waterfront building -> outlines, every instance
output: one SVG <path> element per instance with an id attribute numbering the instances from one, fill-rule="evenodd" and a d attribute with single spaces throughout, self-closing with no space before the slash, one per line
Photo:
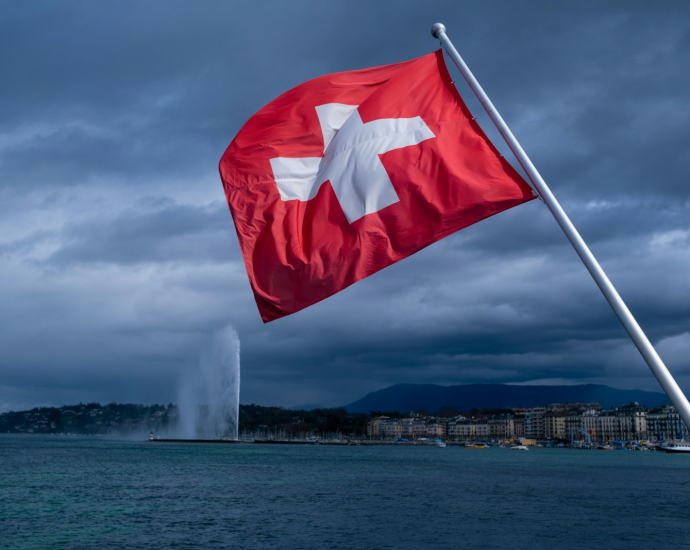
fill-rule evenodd
<path id="1" fill-rule="evenodd" d="M 512 415 L 508 414 L 500 414 L 502 415 L 492 417 L 488 422 L 489 430 L 489 438 L 500 440 L 509 439 L 513 439 L 515 435 L 514 423 Z"/>
<path id="2" fill-rule="evenodd" d="M 525 436 L 525 413 L 517 413 L 513 416 L 514 436 L 516 438 L 521 438 Z"/>
<path id="3" fill-rule="evenodd" d="M 371 419 L 367 424 L 367 436 L 370 438 L 379 438 L 384 436 L 383 429 L 383 423 L 390 419 L 386 416 L 380 416 Z"/>
<path id="4" fill-rule="evenodd" d="M 447 436 L 447 421 L 434 417 L 424 417 L 411 413 L 405 418 L 392 419 L 386 416 L 381 416 L 373 418 L 367 423 L 367 435 L 371 438 L 396 439 L 401 438 L 405 438 L 414 440 L 422 438 L 441 438 Z"/>
<path id="5" fill-rule="evenodd" d="M 414 439 L 422 437 L 426 437 L 426 425 L 424 421 L 418 418 L 412 412 L 410 416 L 401 420 L 401 434 L 403 438 Z"/>
<path id="6" fill-rule="evenodd" d="M 592 409 L 582 408 L 571 413 L 565 417 L 566 436 L 572 440 L 583 440 L 594 441 L 596 434 L 598 410 Z"/>
<path id="7" fill-rule="evenodd" d="M 647 437 L 649 440 L 659 442 L 670 441 L 677 439 L 689 439 L 688 429 L 681 420 L 674 407 L 666 405 L 649 411 L 646 415 Z"/>
<path id="8" fill-rule="evenodd" d="M 467 418 L 461 415 L 455 417 L 448 420 L 447 425 L 447 433 L 448 437 L 452 439 L 456 439 L 459 437 L 458 434 L 459 431 L 458 426 L 459 423 L 463 423 L 467 421 Z"/>
<path id="9" fill-rule="evenodd" d="M 607 442 L 623 439 L 620 437 L 621 431 L 621 420 L 616 410 L 606 410 L 608 411 L 603 411 L 593 418 L 593 428 L 597 437 L 596 440 L 602 442 Z"/>
<path id="10" fill-rule="evenodd" d="M 544 437 L 551 440 L 558 439 L 565 439 L 566 435 L 565 412 L 550 410 L 543 415 L 544 433 Z"/>
<path id="11" fill-rule="evenodd" d="M 399 439 L 442 438 L 447 437 L 458 440 L 481 440 L 486 439 L 505 440 L 525 438 L 536 440 L 553 440 L 566 439 L 594 444 L 607 443 L 614 441 L 665 441 L 690 438 L 688 431 L 674 408 L 669 406 L 660 407 L 651 411 L 638 403 L 633 403 L 602 411 L 599 403 L 553 405 L 530 409 L 514 409 L 514 414 L 503 414 L 489 418 L 469 418 L 458 416 L 451 419 L 417 415 L 412 412 L 403 418 L 395 419 L 384 416 L 372 418 L 367 424 L 367 434 L 370 438 Z M 39 429 L 32 424 L 31 429 Z"/>
<path id="12" fill-rule="evenodd" d="M 442 438 L 448 436 L 447 426 L 448 428 L 448 422 L 445 422 L 439 419 L 434 419 L 427 422 L 426 427 L 426 437 L 433 438 Z"/>
<path id="13" fill-rule="evenodd" d="M 537 407 L 529 410 L 525 413 L 525 432 L 524 436 L 527 438 L 539 440 L 544 439 L 544 418 L 545 407 Z"/>
<path id="14" fill-rule="evenodd" d="M 611 435 L 613 430 L 612 419 L 607 417 L 600 418 L 600 412 L 593 409 L 585 409 L 570 414 L 566 419 L 566 430 L 571 440 L 586 440 L 590 443 L 606 442 L 612 440 Z"/>
<path id="15" fill-rule="evenodd" d="M 382 437 L 385 439 L 399 439 L 402 435 L 402 422 L 398 419 L 390 419 L 382 422 L 381 427 Z"/>
<path id="16" fill-rule="evenodd" d="M 636 402 L 632 403 L 618 407 L 616 410 L 619 421 L 618 427 L 619 433 L 618 440 L 633 441 L 648 440 L 647 415 L 649 409 Z"/>
<path id="17" fill-rule="evenodd" d="M 457 421 L 453 423 L 449 423 L 448 430 L 448 436 L 454 439 L 464 440 L 485 439 L 490 437 L 490 427 L 488 421 L 485 417 L 481 419 L 465 419 Z"/>
<path id="18" fill-rule="evenodd" d="M 565 418 L 566 432 L 572 440 L 587 440 L 593 443 L 606 443 L 612 441 L 638 441 L 648 439 L 649 430 L 648 425 L 649 416 L 646 407 L 635 402 L 602 412 L 594 409 L 580 410 L 572 413 Z"/>

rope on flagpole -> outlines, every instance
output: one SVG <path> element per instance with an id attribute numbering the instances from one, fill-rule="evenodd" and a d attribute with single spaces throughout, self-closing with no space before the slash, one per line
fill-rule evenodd
<path id="1" fill-rule="evenodd" d="M 432 25 L 431 34 L 438 39 L 453 61 L 526 173 L 542 199 L 552 214 L 621 322 L 666 394 L 669 398 L 687 427 L 690 428 L 690 403 L 629 310 L 573 224 L 511 131 L 446 34 L 446 27 L 440 23 Z"/>

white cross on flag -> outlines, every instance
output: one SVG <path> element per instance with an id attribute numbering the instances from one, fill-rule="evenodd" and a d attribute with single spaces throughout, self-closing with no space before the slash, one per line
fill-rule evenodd
<path id="1" fill-rule="evenodd" d="M 323 76 L 291 89 L 255 114 L 242 128 L 221 158 L 220 173 L 250 280 L 262 318 L 266 322 L 288 315 L 319 301 L 442 238 L 494 214 L 534 198 L 530 187 L 492 146 L 459 97 L 439 51 L 414 60 L 393 65 Z"/>
<path id="2" fill-rule="evenodd" d="M 285 201 L 294 199 L 305 201 L 314 198 L 321 184 L 330 182 L 349 223 L 399 201 L 391 181 L 378 155 L 403 147 L 417 144 L 427 139 L 435 137 L 420 117 L 409 119 L 380 119 L 364 124 L 357 110 L 358 105 L 329 104 L 315 107 L 323 135 L 324 146 L 323 157 L 269 159 L 281 198 Z"/>

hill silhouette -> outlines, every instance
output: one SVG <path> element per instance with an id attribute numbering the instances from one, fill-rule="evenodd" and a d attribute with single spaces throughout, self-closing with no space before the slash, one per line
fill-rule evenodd
<path id="1" fill-rule="evenodd" d="M 664 393 L 639 390 L 623 390 L 604 385 L 588 384 L 563 386 L 487 384 L 477 384 L 446 386 L 430 384 L 398 384 L 368 394 L 362 398 L 344 407 L 349 412 L 368 413 L 372 411 L 406 412 L 424 410 L 430 413 L 434 413 L 445 407 L 463 411 L 478 409 L 538 407 L 554 403 L 599 402 L 603 408 L 615 407 L 635 401 L 648 407 L 656 407 L 670 402 Z"/>

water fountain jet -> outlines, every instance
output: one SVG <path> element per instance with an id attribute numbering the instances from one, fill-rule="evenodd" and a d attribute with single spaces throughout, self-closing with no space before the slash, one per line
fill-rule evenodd
<path id="1" fill-rule="evenodd" d="M 238 439 L 240 372 L 240 340 L 234 327 L 228 326 L 215 333 L 209 344 L 202 352 L 197 370 L 185 373 L 180 380 L 178 404 L 179 410 L 179 421 L 178 428 L 180 437 L 186 439 L 208 440 L 215 439 Z"/>

